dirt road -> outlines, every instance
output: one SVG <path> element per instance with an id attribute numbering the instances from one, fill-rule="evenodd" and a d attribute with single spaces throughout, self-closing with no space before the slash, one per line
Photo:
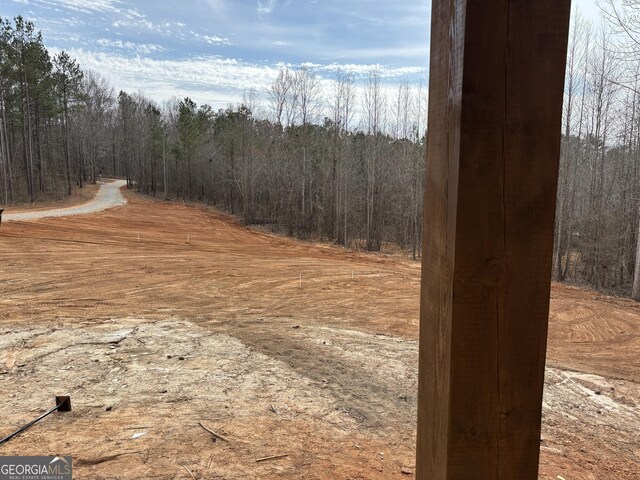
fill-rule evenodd
<path id="1" fill-rule="evenodd" d="M 3 224 L 0 235 L 0 385 L 8 400 L 0 406 L 0 433 L 8 432 L 50 405 L 55 394 L 71 394 L 75 411 L 52 417 L 0 448 L 0 454 L 39 454 L 55 452 L 73 455 L 78 478 L 192 478 L 187 469 L 197 478 L 246 479 L 376 479 L 411 478 L 414 451 L 417 368 L 417 336 L 420 269 L 417 263 L 383 255 L 369 255 L 277 237 L 240 226 L 229 217 L 210 209 L 150 200 L 127 193 L 128 207 L 87 215 Z M 552 287 L 549 357 L 544 407 L 541 479 L 638 479 L 640 470 L 639 307 L 634 303 L 559 284 Z M 213 442 L 199 421 L 230 440 Z M 280 454 L 289 456 L 259 463 L 255 459 Z"/>
<path id="2" fill-rule="evenodd" d="M 41 210 L 26 211 L 17 213 L 12 213 L 8 212 L 3 215 L 3 221 L 25 221 L 53 217 L 61 217 L 75 215 L 81 215 L 99 212 L 114 207 L 124 205 L 126 202 L 120 191 L 121 188 L 126 185 L 126 181 L 122 180 L 115 180 L 117 181 L 106 183 L 101 183 L 98 191 L 94 199 L 89 202 L 64 208 Z"/>

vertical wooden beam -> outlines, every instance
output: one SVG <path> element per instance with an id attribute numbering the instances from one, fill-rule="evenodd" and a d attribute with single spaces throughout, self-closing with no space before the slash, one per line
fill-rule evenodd
<path id="1" fill-rule="evenodd" d="M 557 176 L 570 0 L 433 0 L 424 244 L 421 311 L 417 465 L 417 480 L 474 479 L 537 480 Z"/>

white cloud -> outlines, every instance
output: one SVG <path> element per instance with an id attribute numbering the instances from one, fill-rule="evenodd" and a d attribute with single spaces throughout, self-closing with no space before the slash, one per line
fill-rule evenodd
<path id="1" fill-rule="evenodd" d="M 310 6 L 309 0 L 298 2 L 291 0 L 259 0 L 243 2 L 224 0 L 197 0 L 191 9 L 178 12 L 169 10 L 169 1 L 156 10 L 153 3 L 130 0 L 12 0 L 16 2 L 30 2 L 37 14 L 36 25 L 42 26 L 47 44 L 64 48 L 77 58 L 82 68 L 97 71 L 106 76 L 115 88 L 143 94 L 158 101 L 168 98 L 189 96 L 199 103 L 209 103 L 215 108 L 241 101 L 244 90 L 256 89 L 266 101 L 266 92 L 281 64 L 296 68 L 300 61 L 311 60 L 306 65 L 318 74 L 327 99 L 333 87 L 331 81 L 338 69 L 354 75 L 360 85 L 372 69 L 379 68 L 385 90 L 392 98 L 399 82 L 407 78 L 413 83 L 421 77 L 428 64 L 428 34 L 424 28 L 424 41 L 415 41 L 415 28 L 402 28 L 402 36 L 394 34 L 401 28 L 394 24 L 390 30 L 385 29 L 386 21 L 403 21 L 414 17 L 421 22 L 428 21 L 424 6 L 404 12 L 416 0 L 398 0 L 399 4 L 378 5 L 368 0 L 326 0 Z M 372 39 L 369 31 L 380 32 L 380 38 Z M 292 9 L 291 15 L 276 16 L 285 10 Z M 369 17 L 383 19 L 381 27 Z M 213 55 L 222 52 L 229 59 Z M 333 16 L 333 8 L 343 16 Z M 28 10 L 16 4 L 15 9 Z M 301 19 L 292 22 L 289 17 Z"/>
<path id="2" fill-rule="evenodd" d="M 129 57 L 113 53 L 88 51 L 81 49 L 70 49 L 69 54 L 78 60 L 81 67 L 99 72 L 108 79 L 115 88 L 133 92 L 139 91 L 154 100 L 159 101 L 175 96 L 181 97 L 187 95 L 199 103 L 208 103 L 217 108 L 226 106 L 231 101 L 239 101 L 244 91 L 250 89 L 264 91 L 277 75 L 277 66 L 249 64 L 232 58 L 202 57 L 179 60 L 163 60 L 140 57 Z M 51 49 L 53 55 L 58 49 Z"/>
<path id="3" fill-rule="evenodd" d="M 231 45 L 231 44 L 227 38 L 216 36 L 205 35 L 201 35 L 200 38 L 202 38 L 205 42 L 210 44 L 213 45 Z"/>
<path id="4" fill-rule="evenodd" d="M 127 12 L 129 16 L 140 18 L 144 18 L 144 15 L 142 15 L 138 12 L 135 10 L 131 9 L 127 9 Z"/>
<path id="5" fill-rule="evenodd" d="M 166 51 L 166 48 L 156 44 L 138 43 L 127 41 L 106 39 L 104 38 L 100 38 L 95 41 L 97 44 L 102 46 L 127 50 L 134 51 L 139 54 L 145 54 L 147 55 L 152 53 Z"/>
<path id="6" fill-rule="evenodd" d="M 113 21 L 111 25 L 116 28 L 125 27 L 146 28 L 150 30 L 156 31 L 160 31 L 160 26 L 155 24 L 147 19 L 142 17 L 138 18 L 138 17 L 127 16 L 127 19 Z"/>
<path id="7" fill-rule="evenodd" d="M 215 11 L 219 13 L 225 10 L 225 5 L 224 0 L 206 0 L 206 3 Z"/>
<path id="8" fill-rule="evenodd" d="M 259 17 L 263 15 L 268 15 L 272 13 L 275 8 L 277 4 L 277 0 L 257 0 L 257 12 Z"/>
<path id="9" fill-rule="evenodd" d="M 207 103 L 216 109 L 240 102 L 245 91 L 253 89 L 260 93 L 263 101 L 267 101 L 266 91 L 277 75 L 280 67 L 286 65 L 281 63 L 265 64 L 248 63 L 234 58 L 224 58 L 216 56 L 204 56 L 178 60 L 156 59 L 140 56 L 129 56 L 115 52 L 98 52 L 81 49 L 70 49 L 69 54 L 77 59 L 82 68 L 97 71 L 107 78 L 117 91 L 139 92 L 158 102 L 171 98 L 188 96 L 198 103 Z M 333 88 L 331 79 L 339 68 L 362 79 L 372 68 L 378 68 L 384 81 L 382 88 L 390 100 L 397 96 L 397 85 L 410 75 L 417 77 L 424 71 L 418 67 L 404 67 L 394 68 L 371 64 L 339 64 L 335 63 L 324 65 L 310 62 L 305 64 L 314 70 L 319 77 L 324 97 L 329 98 Z M 113 46 L 112 41 L 104 41 L 105 45 L 124 49 L 135 48 L 124 43 Z M 54 54 L 59 50 L 51 48 L 51 53 Z M 285 66 L 295 68 L 294 64 Z"/>
<path id="10" fill-rule="evenodd" d="M 54 5 L 79 12 L 88 13 L 120 13 L 123 2 L 119 0 L 35 0 L 39 3 L 50 5 Z"/>
<path id="11" fill-rule="evenodd" d="M 191 36 L 195 38 L 211 45 L 232 45 L 228 38 L 216 35 L 206 35 L 200 34 L 192 30 L 189 32 Z"/>
<path id="12" fill-rule="evenodd" d="M 393 78 L 411 76 L 426 73 L 426 67 L 417 66 L 397 67 L 390 67 L 377 64 L 348 64 L 332 63 L 320 67 L 321 70 L 332 72 L 336 72 L 340 70 L 346 73 L 358 76 L 364 76 L 373 70 L 377 68 L 382 78 Z"/>

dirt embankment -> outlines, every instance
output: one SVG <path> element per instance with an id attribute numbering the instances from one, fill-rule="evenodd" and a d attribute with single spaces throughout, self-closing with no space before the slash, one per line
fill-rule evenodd
<path id="1" fill-rule="evenodd" d="M 154 201 L 128 194 L 129 206 L 92 215 L 3 224 L 0 230 L 0 384 L 10 400 L 0 407 L 2 430 L 7 432 L 49 405 L 56 394 L 71 393 L 75 412 L 57 415 L 0 448 L 0 454 L 54 452 L 74 455 L 78 478 L 193 478 L 242 478 L 376 479 L 409 478 L 414 455 L 419 284 L 419 264 L 378 255 L 366 255 L 329 246 L 303 243 L 247 229 L 211 209 Z M 549 355 L 545 400 L 541 476 L 546 479 L 637 479 L 640 471 L 639 360 L 640 347 L 639 310 L 635 303 L 556 284 L 552 289 Z M 213 442 L 198 421 L 230 440 Z M 281 454 L 289 456 L 258 463 L 255 459 Z"/>

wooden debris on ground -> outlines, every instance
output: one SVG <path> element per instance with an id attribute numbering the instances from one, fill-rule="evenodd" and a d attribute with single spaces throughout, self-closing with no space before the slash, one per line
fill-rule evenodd
<path id="1" fill-rule="evenodd" d="M 206 431 L 212 435 L 215 439 L 219 439 L 223 441 L 228 443 L 229 441 L 228 439 L 212 430 L 205 426 L 202 422 L 198 422 L 201 427 Z"/>
<path id="2" fill-rule="evenodd" d="M 180 466 L 186 470 L 194 480 L 196 480 L 196 478 L 194 474 L 184 465 L 180 464 Z"/>
<path id="3" fill-rule="evenodd" d="M 288 454 L 279 454 L 281 455 L 276 455 L 265 457 L 260 458 L 256 459 L 256 463 L 283 458 L 287 457 L 290 455 Z"/>

